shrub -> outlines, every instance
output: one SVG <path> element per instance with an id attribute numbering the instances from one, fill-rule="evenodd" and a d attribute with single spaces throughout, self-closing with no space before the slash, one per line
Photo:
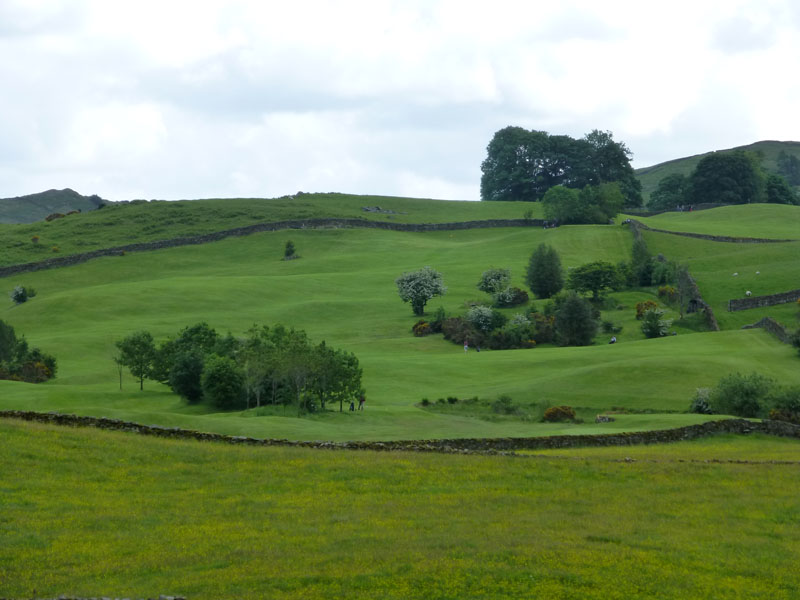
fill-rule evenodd
<path id="1" fill-rule="evenodd" d="M 659 287 L 657 293 L 659 298 L 662 298 L 666 301 L 670 302 L 674 301 L 677 295 L 677 291 L 676 288 L 670 285 L 664 285 Z"/>
<path id="2" fill-rule="evenodd" d="M 452 317 L 446 319 L 442 325 L 442 331 L 444 338 L 457 344 L 461 344 L 466 340 L 470 341 L 474 344 L 479 345 L 483 340 L 483 335 L 479 332 L 463 317 Z"/>
<path id="3" fill-rule="evenodd" d="M 492 309 L 485 306 L 474 306 L 467 311 L 465 318 L 475 329 L 485 332 L 487 332 L 493 329 L 494 317 Z"/>
<path id="4" fill-rule="evenodd" d="M 774 387 L 774 383 L 771 379 L 756 373 L 752 373 L 746 376 L 737 373 L 724 376 L 711 391 L 709 397 L 709 406 L 715 414 L 725 414 L 751 418 L 759 417 L 765 412 L 767 400 Z"/>
<path id="5" fill-rule="evenodd" d="M 623 327 L 615 324 L 609 320 L 604 320 L 602 323 L 602 331 L 605 333 L 614 333 L 614 334 L 622 332 Z"/>
<path id="6" fill-rule="evenodd" d="M 651 309 L 645 312 L 642 321 L 641 329 L 646 338 L 654 338 L 666 336 L 672 321 L 668 320 L 662 319 L 664 311 Z"/>
<path id="7" fill-rule="evenodd" d="M 430 322 L 431 331 L 434 333 L 442 333 L 442 326 L 447 316 L 444 308 L 440 306 L 434 312 L 432 320 Z"/>
<path id="8" fill-rule="evenodd" d="M 590 345 L 598 329 L 598 324 L 594 315 L 594 311 L 589 301 L 572 292 L 567 297 L 560 305 L 557 311 L 555 319 L 555 330 L 559 344 L 563 346 L 581 346 Z"/>
<path id="9" fill-rule="evenodd" d="M 21 304 L 27 301 L 31 295 L 29 290 L 22 286 L 15 286 L 10 294 L 10 299 L 16 304 Z"/>
<path id="10" fill-rule="evenodd" d="M 447 398 L 447 402 L 452 405 L 458 403 L 459 399 L 457 397 L 449 396 Z"/>
<path id="11" fill-rule="evenodd" d="M 38 244 L 40 240 L 40 238 L 38 235 L 34 235 L 33 237 L 32 235 L 31 242 L 34 244 Z"/>
<path id="12" fill-rule="evenodd" d="M 650 310 L 654 310 L 658 308 L 658 303 L 652 300 L 646 300 L 636 304 L 636 319 L 641 320 L 646 312 Z"/>
<path id="13" fill-rule="evenodd" d="M 546 409 L 543 415 L 543 420 L 546 422 L 559 422 L 574 421 L 576 417 L 576 414 L 573 408 L 561 405 L 563 406 L 553 406 Z"/>
<path id="14" fill-rule="evenodd" d="M 422 406 L 426 407 L 430 405 L 430 402 L 428 398 L 422 398 L 421 403 Z"/>
<path id="15" fill-rule="evenodd" d="M 527 292 L 517 287 L 509 287 L 493 295 L 495 306 L 502 307 L 511 307 L 521 305 L 526 303 L 530 300 Z"/>
<path id="16" fill-rule="evenodd" d="M 480 290 L 493 295 L 496 294 L 509 287 L 511 274 L 509 269 L 501 268 L 491 268 L 483 272 L 477 287 Z"/>
<path id="17" fill-rule="evenodd" d="M 506 394 L 502 394 L 491 404 L 492 411 L 499 414 L 512 414 L 516 412 L 516 407 L 514 406 L 512 398 Z"/>
<path id="18" fill-rule="evenodd" d="M 689 410 L 691 413 L 702 414 L 714 414 L 709 404 L 709 396 L 710 392 L 709 388 L 697 388 L 695 395 L 691 402 Z"/>
<path id="19" fill-rule="evenodd" d="M 665 261 L 661 255 L 659 255 L 660 260 L 656 260 L 653 265 L 651 276 L 651 285 L 658 285 L 665 284 L 675 279 L 675 268 L 673 264 Z"/>
<path id="20" fill-rule="evenodd" d="M 541 343 L 550 343 L 554 341 L 555 327 L 555 316 L 553 315 L 546 316 L 545 314 L 537 313 L 532 313 L 534 339 Z"/>
<path id="21" fill-rule="evenodd" d="M 771 398 L 771 402 L 773 406 L 769 413 L 769 418 L 775 420 L 780 420 L 800 425 L 800 387 L 794 386 L 780 389 L 773 394 Z"/>
<path id="22" fill-rule="evenodd" d="M 412 328 L 413 335 L 416 337 L 423 337 L 433 332 L 429 323 L 424 320 L 419 320 Z"/>
<path id="23" fill-rule="evenodd" d="M 53 246 L 51 249 L 52 252 L 55 253 L 56 253 L 60 252 L 60 248 L 57 246 Z"/>
<path id="24" fill-rule="evenodd" d="M 445 404 L 445 399 L 443 398 L 438 398 L 437 400 L 437 404 Z"/>

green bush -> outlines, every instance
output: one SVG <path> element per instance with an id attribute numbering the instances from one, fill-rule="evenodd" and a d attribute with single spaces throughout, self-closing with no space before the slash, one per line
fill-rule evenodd
<path id="1" fill-rule="evenodd" d="M 35 297 L 36 293 L 33 288 L 27 288 L 23 286 L 19 285 L 14 287 L 10 295 L 11 300 L 16 304 L 21 304 L 25 302 L 29 299 Z"/>
<path id="2" fill-rule="evenodd" d="M 447 402 L 452 405 L 458 403 L 459 399 L 456 397 L 452 396 L 448 396 L 447 398 Z"/>
<path id="3" fill-rule="evenodd" d="M 771 403 L 773 407 L 769 413 L 769 418 L 775 420 L 780 420 L 800 425 L 800 387 L 794 386 L 782 388 L 774 392 L 771 398 Z"/>
<path id="4" fill-rule="evenodd" d="M 506 394 L 502 394 L 491 404 L 492 411 L 499 414 L 514 414 L 518 409 L 514 406 L 512 398 Z"/>
<path id="5" fill-rule="evenodd" d="M 499 307 L 513 307 L 525 304 L 530 300 L 527 292 L 517 287 L 509 287 L 497 293 L 493 297 L 495 305 Z"/>
<path id="6" fill-rule="evenodd" d="M 429 406 L 431 404 L 428 398 L 426 397 L 427 398 L 422 398 L 421 403 L 422 406 L 425 407 Z"/>
<path id="7" fill-rule="evenodd" d="M 654 338 L 666 336 L 672 323 L 671 320 L 662 319 L 664 311 L 655 309 L 645 311 L 642 320 L 641 328 L 646 338 Z"/>
<path id="8" fill-rule="evenodd" d="M 768 400 L 775 386 L 774 381 L 757 373 L 746 375 L 737 373 L 724 376 L 710 392 L 708 403 L 714 414 L 726 414 L 749 418 L 761 417 L 766 411 Z"/>
<path id="9" fill-rule="evenodd" d="M 553 406 L 545 410 L 543 417 L 543 421 L 548 422 L 559 422 L 574 421 L 576 417 L 576 414 L 573 408 L 561 405 L 563 406 Z"/>

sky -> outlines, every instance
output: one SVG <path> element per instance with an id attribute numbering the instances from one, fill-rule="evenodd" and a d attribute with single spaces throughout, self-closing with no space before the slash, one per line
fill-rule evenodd
<path id="1" fill-rule="evenodd" d="M 0 198 L 66 187 L 112 200 L 276 197 L 299 192 L 335 192 L 463 200 L 479 200 L 481 165 L 494 132 L 509 125 L 579 138 L 594 129 L 610 131 L 632 151 L 634 168 L 762 140 L 800 140 L 800 3 L 793 0 L 553 1 L 388 0 L 338 1 L 0 0 Z"/>

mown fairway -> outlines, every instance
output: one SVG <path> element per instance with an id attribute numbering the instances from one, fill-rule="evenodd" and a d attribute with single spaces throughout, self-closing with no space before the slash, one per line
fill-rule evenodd
<path id="1" fill-rule="evenodd" d="M 5 422 L 0 423 L 4 459 L 0 464 L 3 509 L 0 518 L 0 595 L 15 597 L 70 595 L 132 597 L 183 594 L 191 598 L 379 598 L 383 599 L 480 598 L 795 598 L 800 579 L 796 566 L 800 556 L 800 502 L 796 492 L 800 466 L 798 441 L 767 438 L 720 438 L 645 449 L 559 451 L 568 458 L 522 458 L 251 448 L 145 438 L 129 434 Z M 702 462 L 710 458 L 761 461 L 756 464 Z"/>
<path id="2" fill-rule="evenodd" d="M 688 263 L 727 331 L 698 335 L 696 318 L 674 322 L 675 337 L 646 341 L 633 314 L 636 302 L 655 297 L 647 290 L 617 293 L 602 317 L 624 327 L 615 346 L 607 345 L 608 334 L 599 334 L 595 346 L 580 348 L 540 347 L 528 350 L 469 352 L 438 337 L 414 338 L 409 331 L 416 318 L 397 296 L 394 279 L 404 271 L 430 265 L 443 273 L 449 294 L 429 302 L 428 313 L 440 305 L 453 314 L 463 313 L 467 301 L 489 299 L 475 288 L 482 271 L 492 266 L 511 267 L 514 284 L 524 288 L 524 272 L 530 252 L 543 240 L 557 248 L 567 269 L 595 259 L 617 263 L 629 259 L 631 236 L 626 226 L 574 226 L 555 229 L 515 228 L 416 234 L 367 230 L 298 230 L 259 234 L 202 245 L 98 259 L 86 264 L 3 279 L 9 288 L 18 284 L 34 287 L 40 293 L 26 304 L 0 309 L 0 317 L 59 359 L 59 378 L 40 386 L 0 381 L 0 407 L 80 413 L 235 434 L 298 439 L 416 439 L 434 437 L 517 436 L 669 427 L 696 422 L 706 417 L 684 414 L 622 414 L 613 424 L 593 425 L 594 414 L 614 408 L 664 413 L 685 411 L 695 388 L 711 386 L 726 373 L 757 371 L 786 383 L 800 383 L 795 352 L 763 332 L 732 329 L 766 314 L 784 314 L 791 306 L 724 314 L 724 303 L 745 284 L 758 294 L 794 288 L 793 244 L 763 245 L 718 244 L 664 234 L 646 233 L 652 251 Z M 112 358 L 115 341 L 138 329 L 150 330 L 159 341 L 203 320 L 224 333 L 241 334 L 254 323 L 281 323 L 306 330 L 312 339 L 354 351 L 362 363 L 368 400 L 364 414 L 329 412 L 299 419 L 292 409 L 269 415 L 256 411 L 216 414 L 201 406 L 188 407 L 161 385 L 146 381 L 143 393 L 127 374 L 121 392 Z M 549 425 L 518 418 L 477 418 L 455 410 L 422 410 L 419 401 L 449 397 L 493 399 L 507 393 L 524 410 L 555 403 L 573 405 L 588 424 Z M 466 203 L 455 203 L 449 215 L 435 202 L 437 220 L 463 220 Z M 737 281 L 731 281 L 730 270 L 743 263 L 762 270 L 757 288 L 744 267 Z M 287 262 L 280 260 L 286 240 L 293 239 L 301 259 Z"/>

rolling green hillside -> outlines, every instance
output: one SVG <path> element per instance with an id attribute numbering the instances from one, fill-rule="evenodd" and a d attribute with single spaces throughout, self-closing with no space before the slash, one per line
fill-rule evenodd
<path id="1" fill-rule="evenodd" d="M 72 211 L 79 211 L 86 212 L 95 210 L 104 204 L 103 200 L 97 196 L 86 197 L 70 189 L 58 190 L 53 190 L 17 197 L 0 199 L 0 224 L 19 223 L 31 223 L 44 220 L 48 216 L 54 213 L 60 213 L 65 214 Z"/>
<path id="2" fill-rule="evenodd" d="M 646 204 L 651 194 L 656 188 L 660 180 L 667 175 L 674 174 L 690 175 L 699 161 L 711 152 L 677 159 L 635 170 L 636 176 L 642 184 L 642 193 Z M 724 152 L 739 150 L 756 152 L 763 156 L 762 164 L 768 172 L 777 173 L 777 158 L 781 151 L 800 158 L 800 142 L 792 141 L 773 141 L 769 140 L 719 151 Z"/>
<path id="3" fill-rule="evenodd" d="M 0 308 L 0 316 L 36 345 L 59 357 L 59 378 L 39 385 L 0 381 L 0 407 L 71 412 L 253 436 L 301 439 L 416 439 L 432 437 L 515 436 L 659 428 L 696 422 L 704 417 L 683 413 L 696 387 L 709 387 L 726 373 L 757 371 L 786 383 L 800 383 L 795 351 L 760 330 L 741 331 L 737 328 L 770 313 L 792 326 L 794 315 L 790 306 L 723 314 L 728 298 L 743 295 L 742 284 L 759 294 L 797 288 L 793 244 L 724 245 L 665 234 L 646 233 L 652 251 L 688 263 L 726 331 L 704 335 L 692 319 L 672 323 L 677 336 L 646 341 L 633 314 L 635 303 L 654 296 L 650 290 L 619 292 L 602 317 L 624 327 L 613 347 L 601 333 L 595 346 L 580 348 L 537 347 L 533 349 L 468 353 L 436 336 L 415 339 L 409 331 L 416 319 L 398 297 L 393 280 L 404 271 L 430 265 L 443 273 L 449 293 L 429 303 L 429 313 L 441 305 L 451 314 L 460 314 L 469 301 L 489 299 L 475 288 L 482 271 L 492 266 L 511 267 L 514 284 L 524 288 L 523 275 L 531 251 L 543 240 L 557 248 L 566 269 L 594 260 L 622 261 L 629 259 L 632 238 L 627 226 L 572 226 L 555 229 L 511 228 L 412 233 L 357 229 L 281 231 L 228 239 L 208 244 L 103 258 L 73 267 L 32 273 L 0 280 L 35 288 L 39 295 L 23 305 Z M 325 413 L 303 418 L 254 411 L 212 414 L 203 406 L 186 406 L 166 388 L 148 381 L 142 393 L 128 376 L 121 392 L 112 360 L 115 341 L 138 329 L 147 329 L 161 340 L 198 321 L 206 321 L 222 333 L 242 334 L 252 323 L 281 324 L 305 329 L 312 338 L 356 353 L 363 367 L 369 409 L 362 414 Z M 525 415 L 555 403 L 576 406 L 586 425 L 547 425 L 534 419 L 474 416 L 420 408 L 421 398 L 478 397 L 489 400 L 508 393 Z M 395 205 L 381 199 L 381 206 L 407 209 L 406 219 L 451 221 L 487 216 L 516 216 L 523 207 L 397 199 Z M 743 211 L 735 220 L 728 209 L 703 213 L 720 215 L 718 222 L 709 219 L 702 227 L 723 233 L 732 222 L 796 219 L 796 206 L 731 207 Z M 157 224 L 145 210 L 195 211 L 196 223 L 211 229 L 217 211 L 231 211 L 221 200 L 182 208 L 150 204 L 130 206 L 142 223 Z M 616 407 L 663 414 L 627 414 L 608 424 L 594 425 L 593 415 Z M 324 197 L 308 211 L 337 213 L 336 198 Z M 286 240 L 292 238 L 301 260 L 280 261 Z M 107 225 L 102 240 L 123 238 L 128 227 Z M 349 197 L 340 212 L 360 212 L 365 199 Z M 103 212 L 76 217 L 75 228 Z M 246 201 L 239 201 L 243 219 L 251 214 Z M 736 270 L 743 274 L 734 281 L 729 275 Z"/>

